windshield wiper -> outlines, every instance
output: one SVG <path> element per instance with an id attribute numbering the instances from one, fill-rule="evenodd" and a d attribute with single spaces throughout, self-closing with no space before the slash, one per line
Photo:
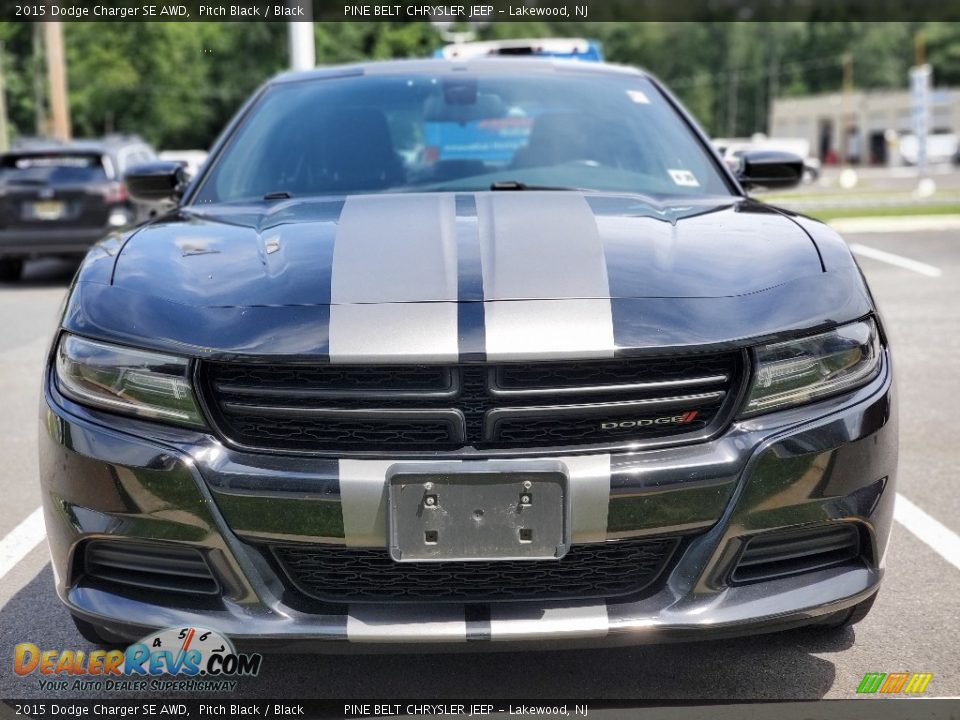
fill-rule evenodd
<path id="1" fill-rule="evenodd" d="M 292 198 L 292 194 L 288 191 L 284 190 L 277 191 L 272 191 L 264 194 L 263 198 L 264 200 L 287 199 Z"/>
<path id="2" fill-rule="evenodd" d="M 538 185 L 533 185 L 514 180 L 494 181 L 490 186 L 490 191 L 523 191 L 527 190 L 536 191 L 565 191 L 576 190 L 576 188 L 554 186 Z"/>

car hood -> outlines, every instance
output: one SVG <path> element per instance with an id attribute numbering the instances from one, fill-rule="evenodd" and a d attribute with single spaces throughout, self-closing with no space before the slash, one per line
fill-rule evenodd
<path id="1" fill-rule="evenodd" d="M 721 298 L 755 293 L 824 271 L 816 247 L 806 233 L 789 218 L 761 204 L 736 198 L 662 204 L 636 197 L 557 191 L 389 194 L 237 205 L 195 206 L 138 230 L 124 245 L 115 263 L 112 282 L 115 287 L 193 306 L 221 308 L 488 301 L 641 298 Z"/>

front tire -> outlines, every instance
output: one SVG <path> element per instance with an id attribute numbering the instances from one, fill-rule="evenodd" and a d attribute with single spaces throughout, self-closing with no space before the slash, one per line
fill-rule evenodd
<path id="1" fill-rule="evenodd" d="M 19 258 L 0 258 L 0 282 L 14 282 L 20 279 L 23 267 L 23 260 Z"/>

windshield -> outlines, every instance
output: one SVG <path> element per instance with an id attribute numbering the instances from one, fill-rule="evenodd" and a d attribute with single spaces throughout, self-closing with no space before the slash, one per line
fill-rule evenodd
<path id="1" fill-rule="evenodd" d="M 479 191 L 492 189 L 565 188 L 669 197 L 731 194 L 712 157 L 652 83 L 639 76 L 536 74 L 472 75 L 460 72 L 435 76 L 396 74 L 280 83 L 268 89 L 252 109 L 203 180 L 194 203 L 227 202 L 274 197 L 366 193 L 438 191 Z"/>
<path id="2" fill-rule="evenodd" d="M 76 154 L 39 153 L 35 154 L 6 154 L 0 160 L 0 185 L 37 185 L 52 186 L 79 185 L 106 181 L 107 177 L 101 156 L 97 154 Z"/>

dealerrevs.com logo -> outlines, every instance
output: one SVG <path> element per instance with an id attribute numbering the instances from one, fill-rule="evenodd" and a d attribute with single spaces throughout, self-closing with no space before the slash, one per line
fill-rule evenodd
<path id="1" fill-rule="evenodd" d="M 669 416 L 618 421 L 608 421 L 602 422 L 600 426 L 602 430 L 610 430 L 636 428 L 660 425 L 681 425 L 693 422 L 698 415 L 698 411 L 688 411 L 681 414 Z"/>
<path id="2" fill-rule="evenodd" d="M 237 653 L 229 639 L 213 630 L 199 627 L 173 627 L 151 634 L 123 650 L 42 650 L 34 643 L 20 643 L 15 646 L 13 668 L 16 675 L 23 677 L 37 675 L 40 690 L 55 691 L 95 690 L 106 691 L 206 691 L 229 692 L 236 688 L 238 677 L 252 677 L 259 673 L 262 658 L 260 654 Z"/>

